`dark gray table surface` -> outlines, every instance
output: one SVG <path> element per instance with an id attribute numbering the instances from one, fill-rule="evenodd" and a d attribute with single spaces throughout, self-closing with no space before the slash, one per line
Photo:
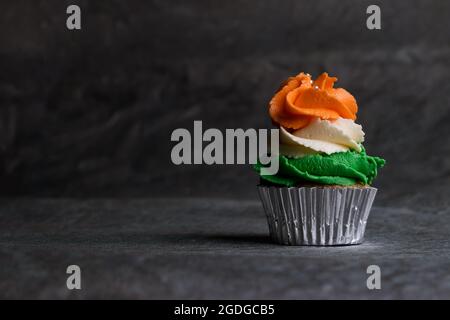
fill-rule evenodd
<path id="1" fill-rule="evenodd" d="M 348 298 L 450 298 L 450 210 L 415 210 L 406 208 L 374 207 L 370 216 L 364 245 L 340 247 L 287 247 L 270 243 L 265 218 L 258 201 L 198 199 L 109 199 L 97 200 L 55 199 L 4 199 L 0 201 L 0 298 L 139 298 L 162 299 L 263 299 Z M 70 292 L 66 287 L 66 267 L 73 264 L 80 265 L 82 272 L 82 290 Z M 366 268 L 373 263 L 381 267 L 381 290 L 368 290 Z"/>

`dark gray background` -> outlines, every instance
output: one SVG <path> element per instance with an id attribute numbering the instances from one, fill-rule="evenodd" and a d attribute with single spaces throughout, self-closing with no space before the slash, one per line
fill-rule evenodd
<path id="1" fill-rule="evenodd" d="M 268 299 L 333 298 L 379 299 L 394 298 L 448 298 L 450 290 L 449 261 L 450 209 L 447 202 L 450 189 L 450 2 L 422 0 L 400 1 L 291 1 L 147 0 L 109 1 L 11 0 L 0 3 L 0 214 L 0 298 L 169 298 L 173 299 L 224 298 Z M 388 163 L 374 184 L 380 189 L 366 230 L 365 242 L 359 246 L 325 248 L 280 246 L 270 242 L 265 218 L 256 193 L 257 177 L 249 166 L 176 166 L 170 163 L 171 132 L 179 127 L 192 128 L 194 120 L 203 120 L 204 127 L 233 128 L 270 128 L 267 104 L 282 80 L 303 70 L 316 75 L 324 70 L 340 78 L 339 84 L 354 94 L 361 108 L 357 118 L 366 132 L 368 153 L 386 158 Z M 370 31 L 365 28 L 367 5 L 375 3 L 382 7 L 382 31 Z M 66 30 L 66 6 L 74 2 L 82 8 L 82 31 Z M 66 287 L 66 267 L 75 263 L 82 268 L 82 291 L 69 291 Z M 382 291 L 366 289 L 366 267 L 372 264 L 381 266 Z"/>
<path id="2" fill-rule="evenodd" d="M 174 166 L 170 160 L 170 134 L 176 127 L 192 128 L 193 120 L 203 120 L 204 127 L 232 128 L 271 127 L 266 104 L 283 79 L 300 71 L 316 74 L 325 70 L 339 77 L 339 84 L 354 94 L 359 104 L 358 122 L 363 125 L 367 138 L 366 147 L 369 153 L 387 158 L 388 164 L 374 184 L 380 188 L 378 204 L 415 202 L 424 205 L 431 203 L 446 206 L 450 180 L 450 46 L 450 3 L 445 1 L 274 1 L 142 1 L 91 1 L 1 1 L 0 6 L 0 193 L 4 195 L 101 197 L 106 196 L 208 196 L 234 198 L 256 198 L 255 185 L 258 179 L 249 166 Z M 73 2 L 82 7 L 82 30 L 73 32 L 65 29 L 66 7 Z M 374 2 L 382 7 L 382 31 L 368 31 L 365 26 L 367 6 Z"/>

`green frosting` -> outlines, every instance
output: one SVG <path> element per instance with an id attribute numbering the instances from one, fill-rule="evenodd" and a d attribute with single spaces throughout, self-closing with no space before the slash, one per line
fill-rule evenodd
<path id="1" fill-rule="evenodd" d="M 255 166 L 256 171 L 259 173 L 262 179 L 275 184 L 287 186 L 294 186 L 300 183 L 310 182 L 320 184 L 350 186 L 359 183 L 370 184 L 377 175 L 377 170 L 385 165 L 385 160 L 378 157 L 368 156 L 364 149 L 360 152 L 352 151 L 329 154 L 318 154 L 306 155 L 300 158 L 290 158 L 283 156 L 279 156 L 279 172 L 275 175 L 261 175 L 260 171 L 262 164 L 258 162 Z"/>

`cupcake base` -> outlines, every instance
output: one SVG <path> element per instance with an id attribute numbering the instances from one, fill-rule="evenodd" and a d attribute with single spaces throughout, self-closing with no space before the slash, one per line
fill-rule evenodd
<path id="1" fill-rule="evenodd" d="M 286 187 L 259 185 L 258 190 L 267 218 L 271 238 L 274 242 L 285 245 L 324 246 L 355 245 L 363 242 L 366 224 L 377 189 L 369 186 L 353 186 L 349 187 L 329 186 Z"/>

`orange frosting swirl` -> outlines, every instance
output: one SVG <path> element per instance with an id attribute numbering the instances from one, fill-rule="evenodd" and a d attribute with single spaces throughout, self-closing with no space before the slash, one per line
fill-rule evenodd
<path id="1" fill-rule="evenodd" d="M 312 119 L 316 117 L 326 120 L 335 120 L 340 117 L 355 120 L 358 107 L 355 99 L 347 90 L 340 88 L 333 88 L 336 77 L 329 77 L 327 73 L 323 73 L 313 82 L 309 74 L 300 73 L 299 75 L 289 78 L 286 83 L 275 95 L 270 102 L 269 112 L 271 117 L 274 122 L 286 128 L 293 129 L 299 129 L 307 126 Z"/>

